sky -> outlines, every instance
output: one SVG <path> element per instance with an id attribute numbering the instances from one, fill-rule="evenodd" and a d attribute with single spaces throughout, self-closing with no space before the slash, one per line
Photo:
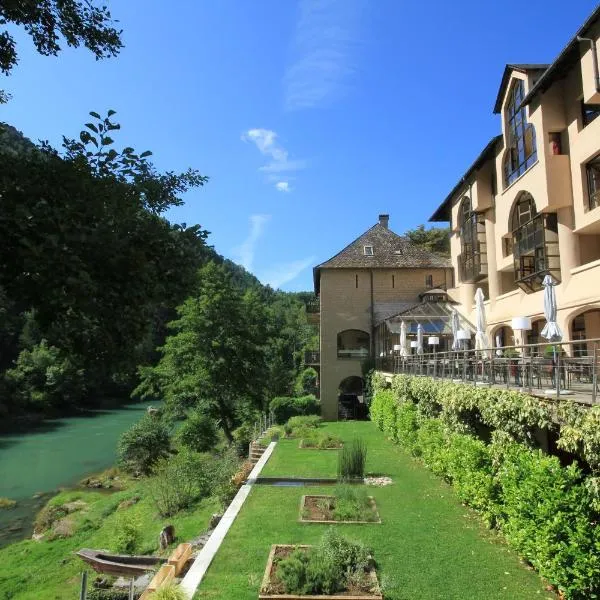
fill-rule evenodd
<path id="1" fill-rule="evenodd" d="M 85 49 L 66 49 L 57 57 L 38 56 L 30 39 L 15 27 L 20 63 L 0 85 L 14 96 L 8 104 L 0 105 L 0 120 L 12 124 L 33 140 L 45 139 L 58 147 L 63 135 L 77 137 L 91 110 L 104 114 L 112 108 L 121 127 L 116 144 L 151 151 L 157 169 L 182 171 L 191 166 L 210 178 L 206 186 L 186 193 L 185 204 L 166 213 L 172 222 L 201 225 L 211 233 L 208 240 L 218 252 L 247 268 L 263 282 L 288 291 L 312 290 L 312 267 L 330 258 L 376 222 L 380 213 L 390 213 L 390 228 L 400 234 L 426 221 L 489 140 L 500 131 L 499 117 L 492 112 L 505 63 L 544 63 L 553 61 L 596 5 L 597 0 L 532 0 L 517 4 L 468 0 L 415 2 L 403 0 L 106 0 L 123 33 L 124 50 L 115 58 L 98 61 Z"/>

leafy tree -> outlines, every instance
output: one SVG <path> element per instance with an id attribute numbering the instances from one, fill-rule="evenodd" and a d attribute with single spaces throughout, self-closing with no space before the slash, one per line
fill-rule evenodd
<path id="1" fill-rule="evenodd" d="M 263 408 L 266 369 L 263 332 L 264 314 L 254 294 L 242 295 L 232 283 L 230 275 L 224 266 L 220 266 L 211 261 L 199 271 L 197 291 L 178 308 L 179 318 L 169 325 L 175 333 L 168 338 L 162 350 L 162 357 L 157 366 L 142 372 L 143 380 L 135 393 L 144 397 L 162 394 L 171 407 L 196 408 L 218 420 L 228 440 L 233 441 L 232 431 L 250 409 L 259 410 Z"/>
<path id="2" fill-rule="evenodd" d="M 413 243 L 418 246 L 422 247 L 427 250 L 448 255 L 450 254 L 450 228 L 435 228 L 425 229 L 425 225 L 421 224 L 414 229 L 406 231 L 405 235 Z"/>
<path id="3" fill-rule="evenodd" d="M 61 49 L 61 38 L 68 46 L 75 47 L 84 46 L 99 59 L 117 55 L 122 47 L 121 34 L 114 26 L 116 24 L 106 6 L 96 6 L 89 0 L 48 0 L 40 1 L 18 0 L 4 0 L 0 5 L 0 25 L 14 24 L 22 27 L 31 37 L 38 52 L 46 56 L 57 56 Z M 14 37 L 6 30 L 0 33 L 0 72 L 8 75 L 17 63 L 18 59 Z M 0 90 L 0 103 L 7 100 L 7 95 Z"/>
<path id="4" fill-rule="evenodd" d="M 296 392 L 299 396 L 306 395 L 316 395 L 318 388 L 317 384 L 318 374 L 314 368 L 308 367 L 303 370 L 298 376 L 296 384 Z"/>
<path id="5" fill-rule="evenodd" d="M 179 441 L 188 448 L 197 452 L 208 452 L 214 449 L 218 441 L 218 435 L 217 426 L 215 420 L 208 415 L 203 413 L 198 410 L 192 410 L 188 414 L 178 433 Z"/>
<path id="6" fill-rule="evenodd" d="M 121 467 L 130 473 L 148 475 L 159 459 L 167 456 L 170 446 L 170 434 L 166 425 L 159 417 L 147 414 L 121 435 L 117 448 L 118 461 Z"/>

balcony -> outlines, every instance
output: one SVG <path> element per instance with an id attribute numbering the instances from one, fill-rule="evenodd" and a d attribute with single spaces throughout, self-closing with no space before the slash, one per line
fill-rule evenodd
<path id="1" fill-rule="evenodd" d="M 469 283 L 473 283 L 479 281 L 487 276 L 487 265 L 482 264 L 481 258 L 479 254 L 472 253 L 468 254 L 464 253 L 459 255 L 458 260 L 460 272 L 460 278 L 462 282 Z"/>
<path id="2" fill-rule="evenodd" d="M 320 366 L 320 351 L 305 351 L 304 356 L 304 362 L 306 366 Z"/>
<path id="3" fill-rule="evenodd" d="M 320 322 L 320 302 L 318 298 L 310 301 L 305 304 L 307 317 L 307 323 L 312 324 L 318 325 Z"/>

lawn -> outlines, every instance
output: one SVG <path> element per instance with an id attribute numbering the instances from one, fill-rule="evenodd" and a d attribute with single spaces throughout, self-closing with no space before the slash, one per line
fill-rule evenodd
<path id="1" fill-rule="evenodd" d="M 75 524 L 74 536 L 66 538 L 39 542 L 27 540 L 0 549 L 0 600 L 58 600 L 78 598 L 81 573 L 85 568 L 89 569 L 92 580 L 95 574 L 74 552 L 84 547 L 110 549 L 123 518 L 138 523 L 141 534 L 138 546 L 140 553 L 156 553 L 160 529 L 169 522 L 175 526 L 177 541 L 188 541 L 206 530 L 211 514 L 218 510 L 218 502 L 213 499 L 206 499 L 188 511 L 184 511 L 169 519 L 160 519 L 148 493 L 146 480 L 130 484 L 126 490 L 113 493 L 93 491 L 68 491 L 60 493 L 50 501 L 54 506 L 80 499 L 88 504 L 84 510 L 72 514 Z M 118 503 L 138 495 L 142 499 L 133 506 L 118 510 Z"/>
<path id="2" fill-rule="evenodd" d="M 522 565 L 517 556 L 502 543 L 500 538 L 483 527 L 474 513 L 459 503 L 450 487 L 429 473 L 423 466 L 386 440 L 371 422 L 350 422 L 323 425 L 327 430 L 341 436 L 346 443 L 358 435 L 368 443 L 367 470 L 392 476 L 394 485 L 372 489 L 383 524 L 337 525 L 348 536 L 363 541 L 370 546 L 379 565 L 378 574 L 385 587 L 385 598 L 392 600 L 476 600 L 552 598 L 536 574 Z M 316 543 L 327 525 L 298 523 L 300 498 L 304 494 L 332 493 L 332 486 L 279 487 L 256 485 L 224 541 L 194 599 L 230 598 L 237 600 L 256 600 L 271 544 Z M 330 477 L 336 474 L 337 451 L 300 450 L 297 440 L 281 440 L 263 471 L 263 475 L 276 476 Z"/>

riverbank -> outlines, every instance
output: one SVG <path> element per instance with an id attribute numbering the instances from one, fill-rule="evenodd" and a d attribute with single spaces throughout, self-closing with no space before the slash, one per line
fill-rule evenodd
<path id="1" fill-rule="evenodd" d="M 46 600 L 69 599 L 77 597 L 81 572 L 88 567 L 74 553 L 85 547 L 118 551 L 129 535 L 134 553 L 159 555 L 159 534 L 164 525 L 171 524 L 175 527 L 176 541 L 170 548 L 182 541 L 189 541 L 203 533 L 208 527 L 211 516 L 221 506 L 216 498 L 208 498 L 168 519 L 158 517 L 151 491 L 151 479 L 136 480 L 113 471 L 112 476 L 123 490 L 92 490 L 78 489 L 61 491 L 47 503 L 44 535 L 38 540 L 23 540 L 0 549 L 0 562 L 2 569 L 0 580 L 0 597 L 15 600 Z M 168 549 L 161 554 L 169 554 Z M 95 579 L 92 572 L 90 580 Z"/>

